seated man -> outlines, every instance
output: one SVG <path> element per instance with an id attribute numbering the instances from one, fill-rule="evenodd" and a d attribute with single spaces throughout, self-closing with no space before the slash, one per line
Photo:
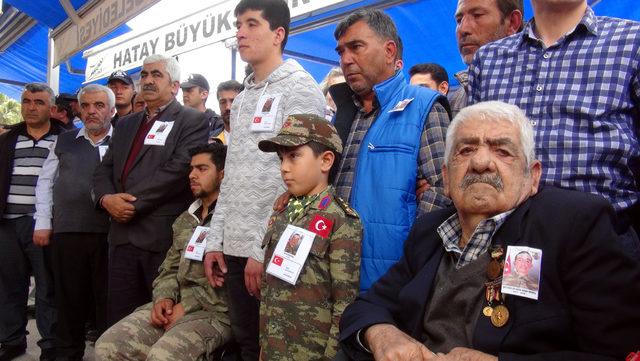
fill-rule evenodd
<path id="1" fill-rule="evenodd" d="M 402 360 L 545 360 L 620 360 L 640 347 L 640 266 L 624 253 L 618 242 L 611 242 L 617 236 L 613 226 L 614 211 L 606 200 L 598 196 L 550 187 L 538 189 L 542 165 L 535 157 L 532 126 L 522 111 L 515 106 L 499 102 L 486 102 L 465 108 L 453 120 L 447 132 L 443 176 L 446 194 L 451 197 L 454 207 L 430 213 L 417 220 L 405 244 L 403 256 L 367 293 L 362 295 L 343 312 L 340 337 L 344 352 L 353 359 Z M 502 276 L 516 272 L 516 256 L 526 250 L 531 256 L 532 267 L 526 271 L 539 283 L 535 287 L 502 285 Z"/>
<path id="2" fill-rule="evenodd" d="M 227 147 L 218 143 L 214 143 L 191 149 L 191 171 L 189 175 L 191 190 L 197 200 L 173 222 L 173 242 L 153 284 L 153 302 L 143 306 L 108 329 L 96 342 L 96 360 L 202 360 L 230 339 L 231 332 L 223 288 L 213 289 L 208 283 L 204 272 L 202 260 L 205 242 L 196 242 L 202 231 L 207 231 L 218 196 L 220 183 L 224 175 L 224 165 Z"/>

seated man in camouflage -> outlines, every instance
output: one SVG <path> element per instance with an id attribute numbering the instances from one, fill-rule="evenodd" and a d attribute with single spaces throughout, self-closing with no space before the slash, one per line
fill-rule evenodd
<path id="1" fill-rule="evenodd" d="M 204 273 L 202 259 L 205 244 L 197 242 L 198 235 L 207 230 L 219 193 L 219 186 L 224 174 L 226 146 L 218 143 L 192 148 L 191 170 L 189 177 L 191 189 L 196 199 L 189 209 L 180 215 L 173 224 L 173 244 L 160 268 L 159 275 L 153 283 L 153 302 L 141 307 L 106 331 L 96 343 L 96 360 L 202 360 L 230 339 L 231 332 L 223 288 L 212 288 L 208 283 Z"/>

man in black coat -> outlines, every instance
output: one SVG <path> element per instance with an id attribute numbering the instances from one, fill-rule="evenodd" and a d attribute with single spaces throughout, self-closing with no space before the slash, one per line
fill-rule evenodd
<path id="1" fill-rule="evenodd" d="M 109 231 L 108 310 L 108 323 L 112 324 L 130 313 L 137 307 L 150 301 L 152 293 L 152 283 L 172 241 L 171 225 L 178 215 L 184 211 L 193 200 L 187 176 L 189 171 L 190 158 L 188 150 L 197 145 L 206 143 L 208 126 L 202 114 L 193 109 L 182 106 L 174 99 L 179 87 L 180 69 L 176 60 L 162 55 L 153 55 L 145 59 L 141 73 L 141 91 L 147 105 L 145 111 L 132 114 L 119 120 L 114 131 L 114 136 L 100 166 L 95 171 L 93 183 L 94 200 L 97 206 L 107 211 L 112 219 Z"/>
<path id="2" fill-rule="evenodd" d="M 499 102 L 486 102 L 463 109 L 450 125 L 447 134 L 443 174 L 446 194 L 452 198 L 455 207 L 427 214 L 417 221 L 405 244 L 403 257 L 370 289 L 345 310 L 341 322 L 341 339 L 343 350 L 353 360 L 403 360 L 617 360 L 640 348 L 640 266 L 623 252 L 613 227 L 614 212 L 605 199 L 593 195 L 551 188 L 538 189 L 542 166 L 535 158 L 532 125 L 517 107 Z M 539 286 L 535 291 L 514 292 L 500 286 L 502 277 L 511 271 L 513 258 L 522 246 L 541 256 L 537 261 Z"/>

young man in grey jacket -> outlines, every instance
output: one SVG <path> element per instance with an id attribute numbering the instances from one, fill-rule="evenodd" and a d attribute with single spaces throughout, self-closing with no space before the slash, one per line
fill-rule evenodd
<path id="1" fill-rule="evenodd" d="M 289 32 L 290 12 L 285 0 L 242 0 L 235 9 L 238 47 L 241 58 L 252 66 L 255 71 L 245 79 L 245 89 L 235 99 L 231 110 L 230 121 L 234 134 L 228 146 L 226 176 L 222 183 L 216 212 L 211 220 L 211 231 L 207 239 L 207 253 L 205 257 L 205 268 L 209 281 L 214 287 L 226 284 L 229 301 L 229 312 L 233 334 L 240 347 L 243 360 L 258 360 L 258 351 L 259 292 L 263 266 L 264 253 L 261 246 L 274 201 L 285 189 L 280 178 L 278 157 L 271 153 L 258 152 L 257 142 L 274 137 L 282 126 L 283 120 L 290 114 L 309 113 L 323 116 L 325 101 L 321 91 L 311 76 L 294 60 L 283 61 L 282 54 Z"/>

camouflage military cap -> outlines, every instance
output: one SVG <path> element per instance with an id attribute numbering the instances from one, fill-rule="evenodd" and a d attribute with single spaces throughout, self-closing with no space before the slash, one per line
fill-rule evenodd
<path id="1" fill-rule="evenodd" d="M 286 118 L 280 131 L 277 136 L 269 139 L 260 141 L 258 144 L 259 149 L 265 152 L 276 152 L 279 146 L 291 147 L 303 145 L 313 141 L 324 145 L 335 151 L 336 153 L 341 154 L 343 149 L 341 140 L 335 128 L 330 122 L 319 116 L 311 114 L 295 114 Z"/>

